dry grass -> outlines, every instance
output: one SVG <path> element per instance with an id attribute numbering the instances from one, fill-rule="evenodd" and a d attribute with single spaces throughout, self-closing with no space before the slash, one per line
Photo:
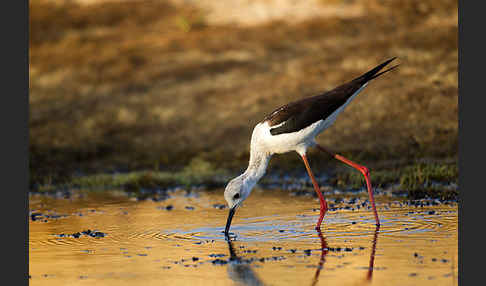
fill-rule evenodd
<path id="1" fill-rule="evenodd" d="M 319 137 L 319 142 L 337 151 L 368 162 L 379 159 L 414 159 L 426 156 L 438 158 L 457 156 L 458 111 L 457 52 L 457 2 L 450 0 L 365 1 L 365 13 L 360 17 L 333 17 L 309 20 L 291 25 L 281 21 L 248 27 L 207 24 L 203 13 L 192 7 L 176 7 L 164 1 L 130 1 L 83 5 L 62 1 L 30 0 L 30 128 L 31 172 L 35 181 L 47 175 L 69 175 L 75 170 L 87 171 L 104 171 L 112 169 L 169 168 L 186 165 L 193 158 L 198 157 L 217 165 L 242 168 L 248 157 L 249 140 L 253 126 L 269 112 L 288 101 L 329 89 L 358 75 L 391 56 L 399 56 L 400 69 L 375 81 L 349 106 L 332 127 Z M 297 161 L 293 153 L 279 157 Z"/>

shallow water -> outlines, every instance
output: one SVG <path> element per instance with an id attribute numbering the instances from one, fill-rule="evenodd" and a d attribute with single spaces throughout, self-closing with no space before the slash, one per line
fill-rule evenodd
<path id="1" fill-rule="evenodd" d="M 115 192 L 101 194 L 89 193 L 69 199 L 56 199 L 39 196 L 30 196 L 30 214 L 36 214 L 29 224 L 29 271 L 30 285 L 292 285 L 457 285 L 458 265 L 457 205 L 409 206 L 386 196 L 377 197 L 377 206 L 382 225 L 379 229 L 375 228 L 373 214 L 366 204 L 363 208 L 364 196 L 352 204 L 344 202 L 334 206 L 353 208 L 330 211 L 325 216 L 321 236 L 314 228 L 319 212 L 317 199 L 307 196 L 293 196 L 288 192 L 256 189 L 236 214 L 230 231 L 236 235 L 233 241 L 227 243 L 222 232 L 226 223 L 227 209 L 218 209 L 214 204 L 225 204 L 221 191 L 192 193 L 177 192 L 165 201 L 137 201 Z M 69 235 L 88 230 L 102 232 L 105 237 L 93 237 L 82 233 L 78 238 Z"/>

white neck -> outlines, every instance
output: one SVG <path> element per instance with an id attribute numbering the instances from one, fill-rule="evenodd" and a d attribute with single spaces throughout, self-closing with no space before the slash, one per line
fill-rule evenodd
<path id="1" fill-rule="evenodd" d="M 246 170 L 240 177 L 243 181 L 242 183 L 246 188 L 247 192 L 250 192 L 251 190 L 258 181 L 265 173 L 268 163 L 271 157 L 271 153 L 267 152 L 264 144 L 261 139 L 265 132 L 269 132 L 265 128 L 265 126 L 260 123 L 255 126 L 252 134 L 250 152 L 250 156 L 248 168 Z"/>
<path id="2" fill-rule="evenodd" d="M 264 175 L 270 159 L 271 155 L 265 152 L 261 152 L 258 148 L 253 148 L 250 154 L 250 158 L 248 167 L 242 175 L 244 180 L 246 184 L 250 184 L 252 188 L 260 178 Z"/>

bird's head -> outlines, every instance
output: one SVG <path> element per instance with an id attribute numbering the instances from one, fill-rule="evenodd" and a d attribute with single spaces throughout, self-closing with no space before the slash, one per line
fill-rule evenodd
<path id="1" fill-rule="evenodd" d="M 244 200 L 248 197 L 251 191 L 251 187 L 249 184 L 245 184 L 244 178 L 241 176 L 230 181 L 227 185 L 224 192 L 224 196 L 230 210 L 229 213 L 225 231 L 225 234 L 228 234 L 229 228 L 231 224 L 232 218 L 235 212 L 237 207 L 241 205 Z"/>
<path id="2" fill-rule="evenodd" d="M 238 206 L 248 197 L 249 193 L 246 189 L 245 184 L 244 186 L 243 178 L 239 177 L 237 177 L 229 182 L 226 187 L 224 192 L 224 196 L 227 203 L 230 209 L 235 208 Z"/>

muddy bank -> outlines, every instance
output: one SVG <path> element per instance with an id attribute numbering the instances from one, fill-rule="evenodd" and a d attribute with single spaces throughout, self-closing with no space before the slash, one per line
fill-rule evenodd
<path id="1" fill-rule="evenodd" d="M 154 201 L 164 201 L 170 197 L 170 192 L 174 190 L 184 190 L 190 193 L 224 188 L 228 181 L 239 173 L 213 168 L 211 164 L 199 162 L 178 172 L 146 171 L 123 173 L 99 174 L 84 176 L 72 177 L 63 182 L 47 184 L 35 184 L 30 191 L 32 193 L 63 198 L 71 197 L 72 192 L 77 190 L 92 191 L 110 190 L 115 188 L 123 191 L 139 200 L 150 199 Z M 457 201 L 458 195 L 458 166 L 453 162 L 417 163 L 412 165 L 398 166 L 394 165 L 371 171 L 371 180 L 375 193 L 407 198 L 412 200 L 426 198 Z M 349 168 L 342 168 L 327 169 L 317 168 L 316 177 L 324 194 L 346 195 L 360 193 L 366 193 L 364 179 L 361 174 Z M 258 188 L 285 190 L 297 196 L 316 196 L 310 180 L 304 170 L 274 170 L 270 169 L 257 185 Z"/>

